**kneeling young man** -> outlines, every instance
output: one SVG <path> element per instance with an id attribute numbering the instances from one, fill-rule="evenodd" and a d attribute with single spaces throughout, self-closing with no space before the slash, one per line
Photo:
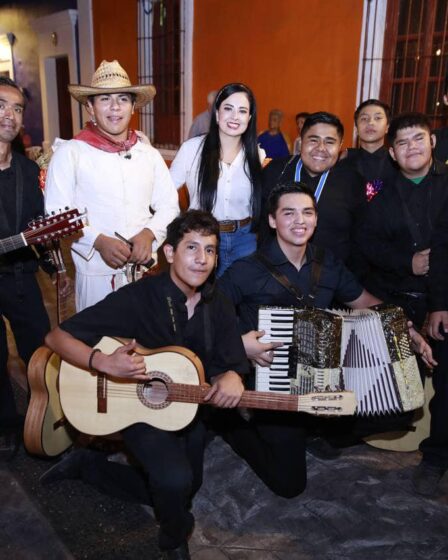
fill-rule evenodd
<path id="1" fill-rule="evenodd" d="M 64 359 L 84 369 L 93 368 L 108 375 L 135 381 L 146 380 L 144 357 L 132 354 L 137 341 L 145 347 L 154 348 L 172 345 L 184 346 L 198 355 L 204 366 L 207 381 L 212 385 L 205 399 L 215 406 L 229 408 L 237 406 L 243 391 L 241 376 L 247 372 L 247 362 L 233 309 L 208 281 L 215 268 L 219 238 L 219 224 L 210 214 L 194 209 L 175 219 L 168 227 L 164 252 L 170 267 L 169 272 L 128 285 L 63 323 L 47 336 L 46 343 Z M 116 496 L 153 505 L 159 524 L 159 545 L 165 558 L 189 558 L 187 539 L 193 528 L 194 520 L 189 508 L 190 501 L 201 485 L 205 439 L 205 429 L 200 410 L 194 421 L 180 432 L 163 431 L 143 423 L 135 424 L 122 431 L 124 443 L 140 466 L 140 470 L 108 461 L 103 454 L 82 450 L 74 452 L 43 475 L 42 482 L 49 483 L 65 478 L 81 478 Z M 102 336 L 118 336 L 136 339 L 109 355 L 91 349 Z"/>
<path id="2" fill-rule="evenodd" d="M 233 263 L 219 280 L 219 288 L 232 300 L 238 311 L 247 356 L 262 366 L 268 365 L 273 359 L 272 350 L 281 343 L 263 343 L 258 340 L 265 332 L 257 330 L 259 306 L 300 307 L 306 305 L 324 309 L 330 307 L 334 299 L 353 309 L 362 309 L 382 302 L 365 290 L 343 263 L 328 250 L 322 253 L 318 248 L 309 242 L 316 228 L 317 222 L 316 202 L 311 190 L 302 183 L 289 182 L 273 189 L 268 200 L 269 225 L 275 230 L 275 237 L 263 249 L 263 254 L 255 253 Z M 306 485 L 305 434 L 304 418 L 299 414 L 259 411 L 255 412 L 250 422 L 243 421 L 237 414 L 225 414 L 226 418 L 218 427 L 237 453 L 244 458 L 258 475 L 273 492 L 285 497 L 294 497 L 302 492 Z M 420 353 L 427 352 L 431 361 L 429 346 L 416 333 L 411 332 Z"/>

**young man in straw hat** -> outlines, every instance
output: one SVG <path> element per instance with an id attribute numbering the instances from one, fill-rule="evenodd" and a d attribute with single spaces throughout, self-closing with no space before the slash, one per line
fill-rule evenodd
<path id="1" fill-rule="evenodd" d="M 69 85 L 69 93 L 86 107 L 91 119 L 83 130 L 71 141 L 55 141 L 54 152 L 48 171 L 45 197 L 47 211 L 68 207 L 87 208 L 89 223 L 78 240 L 72 244 L 72 254 L 76 270 L 76 306 L 78 311 L 95 303 L 128 282 L 124 267 L 127 263 L 145 264 L 164 240 L 167 226 L 178 213 L 178 197 L 166 165 L 158 151 L 148 144 L 140 142 L 135 131 L 128 128 L 134 110 L 143 107 L 152 100 L 156 93 L 153 85 L 132 85 L 126 72 L 116 60 L 112 62 L 103 61 L 93 75 L 91 86 Z"/>

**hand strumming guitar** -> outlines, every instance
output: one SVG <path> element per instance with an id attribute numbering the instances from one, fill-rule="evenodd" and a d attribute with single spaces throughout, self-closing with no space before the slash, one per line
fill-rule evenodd
<path id="1" fill-rule="evenodd" d="M 137 346 L 136 340 L 132 341 L 118 348 L 110 355 L 98 351 L 92 356 L 91 365 L 95 370 L 108 374 L 114 377 L 132 380 L 140 380 L 147 381 L 146 370 L 146 365 L 143 356 L 134 352 Z"/>

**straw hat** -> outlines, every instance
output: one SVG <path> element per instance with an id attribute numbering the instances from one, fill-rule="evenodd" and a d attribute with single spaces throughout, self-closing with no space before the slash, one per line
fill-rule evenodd
<path id="1" fill-rule="evenodd" d="M 103 60 L 98 68 L 92 76 L 91 86 L 87 86 L 71 84 L 68 86 L 68 90 L 73 97 L 82 104 L 86 104 L 89 96 L 107 93 L 132 93 L 136 95 L 135 107 L 138 108 L 142 107 L 151 101 L 154 97 L 156 93 L 155 87 L 149 84 L 133 86 L 126 72 L 116 60 L 110 62 Z"/>

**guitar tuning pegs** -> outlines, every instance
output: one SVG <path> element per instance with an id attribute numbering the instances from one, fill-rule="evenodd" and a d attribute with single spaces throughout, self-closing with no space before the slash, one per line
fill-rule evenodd
<path id="1" fill-rule="evenodd" d="M 55 215 L 55 211 L 52 211 L 51 214 L 53 217 Z"/>
<path id="2" fill-rule="evenodd" d="M 69 208 L 67 205 L 65 208 L 65 211 L 68 211 L 69 209 Z"/>

